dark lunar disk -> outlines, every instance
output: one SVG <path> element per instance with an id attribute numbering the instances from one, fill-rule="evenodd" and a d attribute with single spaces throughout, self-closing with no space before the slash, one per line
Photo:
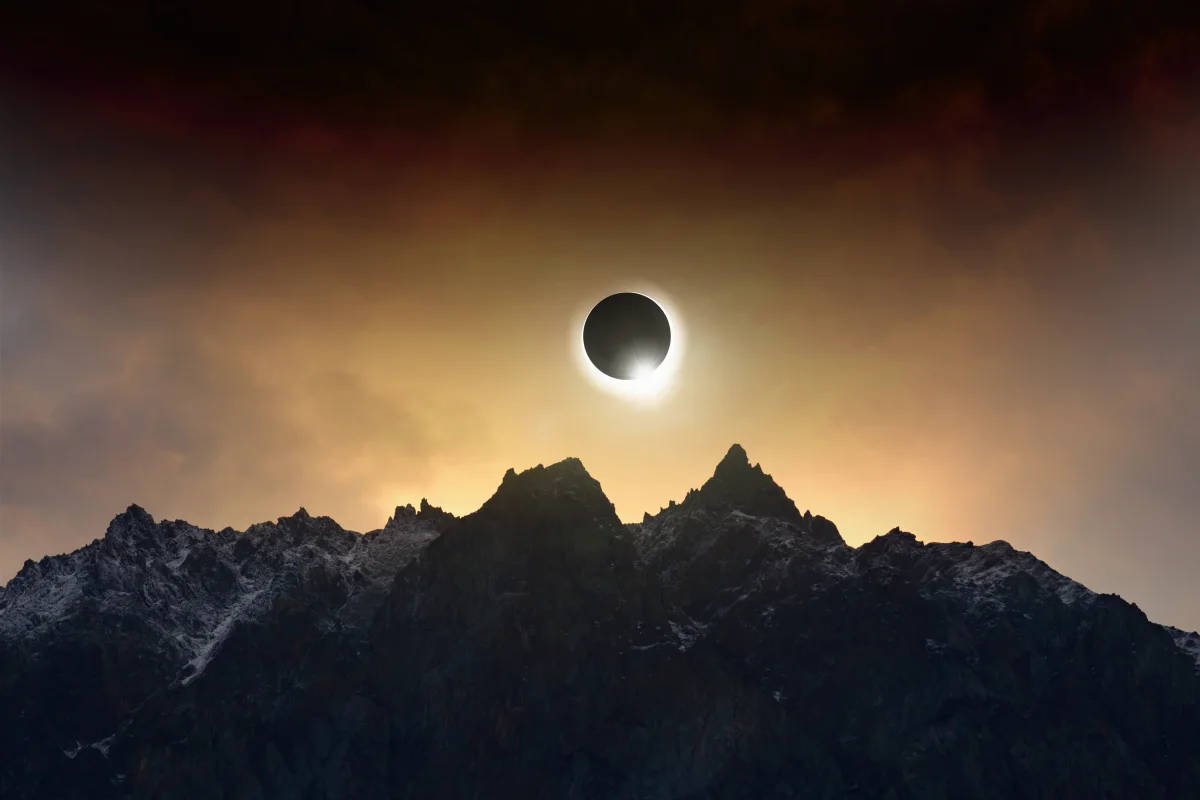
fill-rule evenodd
<path id="1" fill-rule="evenodd" d="M 661 307 L 651 299 L 641 294 L 625 292 L 611 295 L 596 305 L 586 319 L 583 331 L 584 348 L 590 360 L 602 373 L 618 379 L 629 380 L 641 377 L 659 366 L 666 357 L 671 341 L 671 331 L 667 316 Z"/>

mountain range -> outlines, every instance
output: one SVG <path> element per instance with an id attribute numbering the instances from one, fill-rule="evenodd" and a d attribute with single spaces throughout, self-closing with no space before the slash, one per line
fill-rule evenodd
<path id="1" fill-rule="evenodd" d="M 1097 594 L 1006 543 L 923 543 L 899 528 L 850 548 L 831 521 L 800 510 L 779 486 L 735 444 L 706 483 L 639 523 L 622 524 L 600 486 L 576 458 L 505 475 L 493 497 L 461 519 L 428 504 L 399 507 L 383 528 L 362 535 L 304 511 L 238 532 L 157 520 L 136 504 L 112 520 L 104 536 L 68 554 L 29 562 L 0 592 L 0 796 L 7 798 L 878 798 L 1200 798 L 1200 636 L 1153 623 L 1136 607 L 1115 595 Z"/>

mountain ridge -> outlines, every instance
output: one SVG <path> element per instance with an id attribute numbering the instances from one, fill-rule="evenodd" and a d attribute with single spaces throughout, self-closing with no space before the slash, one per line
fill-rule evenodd
<path id="1" fill-rule="evenodd" d="M 702 486 L 637 524 L 622 524 L 599 484 L 576 458 L 507 474 L 478 511 L 458 518 L 427 503 L 398 507 L 383 528 L 360 535 L 305 510 L 245 529 L 214 531 L 152 517 L 136 504 L 114 518 L 104 537 L 69 554 L 30 561 L 0 592 L 0 702 L 24 724 L 3 732 L 0 790 L 7 797 L 144 797 L 473 795 L 483 787 L 503 787 L 500 796 L 574 794 L 594 797 L 801 796 L 854 796 L 904 784 L 897 796 L 1034 796 L 1052 785 L 1068 797 L 1127 790 L 1164 798 L 1200 784 L 1200 761 L 1186 753 L 1200 721 L 1200 635 L 1160 626 L 1117 596 L 1095 594 L 1009 543 L 923 543 L 897 528 L 857 547 L 847 546 L 832 522 L 799 509 L 778 485 L 735 444 Z M 1091 720 L 1105 721 L 1111 742 L 1077 741 Z M 1070 747 L 1074 766 L 1046 755 Z"/>

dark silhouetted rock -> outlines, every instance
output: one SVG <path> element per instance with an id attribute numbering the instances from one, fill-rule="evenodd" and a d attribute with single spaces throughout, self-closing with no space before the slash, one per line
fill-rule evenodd
<path id="1" fill-rule="evenodd" d="M 736 444 L 702 487 L 637 524 L 622 524 L 598 484 L 576 459 L 506 474 L 495 495 L 461 520 L 427 503 L 399 507 L 383 529 L 360 536 L 304 511 L 239 532 L 202 530 L 181 522 L 157 522 L 135 505 L 114 520 L 105 537 L 69 555 L 29 562 L 0 594 L 0 702 L 5 710 L 0 795 L 13 798 L 472 797 L 683 798 L 830 798 L 1191 797 L 1200 792 L 1200 635 L 1158 626 L 1117 596 L 1097 595 L 1008 544 L 923 543 L 899 528 L 852 549 L 829 520 L 798 509 Z"/>

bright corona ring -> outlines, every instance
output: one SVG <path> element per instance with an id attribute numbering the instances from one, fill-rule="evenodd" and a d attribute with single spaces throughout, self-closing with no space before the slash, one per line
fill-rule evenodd
<path id="1" fill-rule="evenodd" d="M 586 313 L 578 330 L 578 358 L 589 379 L 600 388 L 625 397 L 641 399 L 653 399 L 663 395 L 677 369 L 682 351 L 682 330 L 668 303 L 643 292 L 625 291 L 608 295 L 594 304 Z"/>

